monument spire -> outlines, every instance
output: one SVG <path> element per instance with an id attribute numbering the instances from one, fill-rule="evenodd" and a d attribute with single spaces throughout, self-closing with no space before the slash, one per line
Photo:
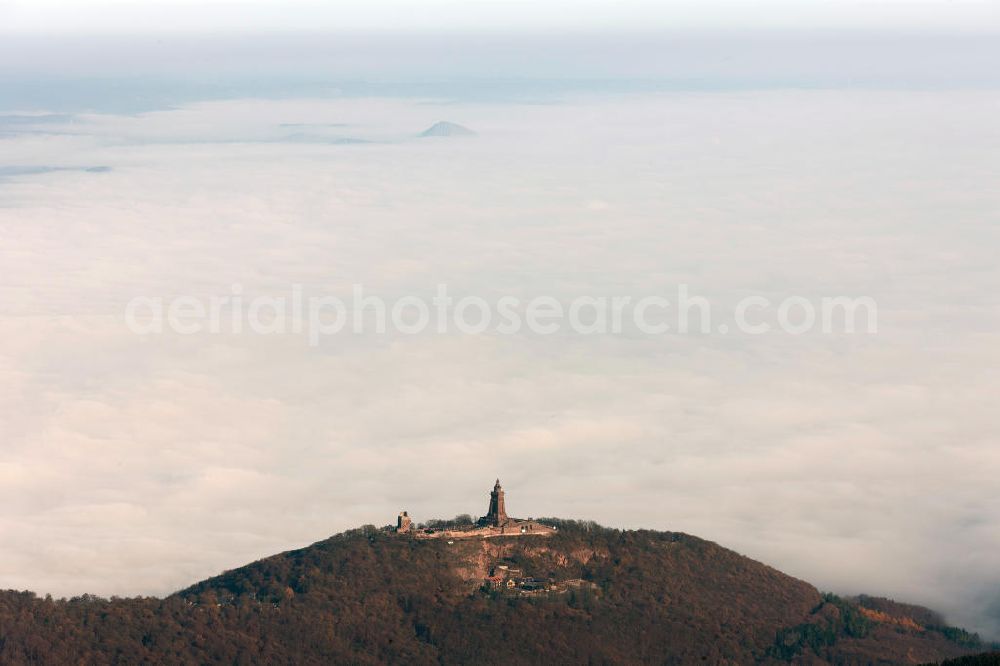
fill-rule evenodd
<path id="1" fill-rule="evenodd" d="M 505 508 L 504 492 L 501 486 L 499 479 L 497 478 L 495 485 L 490 495 L 490 503 L 487 515 L 482 518 L 482 523 L 493 526 L 501 526 L 508 522 L 508 518 Z"/>

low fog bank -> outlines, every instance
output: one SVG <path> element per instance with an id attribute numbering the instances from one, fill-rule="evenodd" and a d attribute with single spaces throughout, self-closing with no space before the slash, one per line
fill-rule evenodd
<path id="1" fill-rule="evenodd" d="M 364 523 L 387 523 L 403 508 L 419 519 L 485 511 L 485 493 L 495 476 L 503 479 L 512 515 L 583 517 L 609 525 L 679 530 L 710 538 L 831 590 L 891 596 L 930 605 L 988 636 L 1000 636 L 998 453 L 996 435 L 998 339 L 996 187 L 1000 99 L 994 92 L 784 92 L 579 95 L 554 104 L 385 98 L 218 101 L 129 116 L 90 112 L 0 123 L 0 304 L 0 535 L 0 586 L 58 594 L 163 594 L 224 569 Z M 871 296 L 879 305 L 878 334 L 658 335 L 336 335 L 312 348 L 302 335 L 213 334 L 138 336 L 126 329 L 122 310 L 133 296 L 228 295 L 236 282 L 246 295 L 287 295 L 291 285 L 347 298 L 354 283 L 387 298 L 428 294 L 445 282 L 456 296 L 670 295 L 683 282 L 724 311 L 746 295 Z M 416 137 L 440 119 L 462 124 L 478 137 Z M 302 131 L 365 143 L 294 140 Z"/>

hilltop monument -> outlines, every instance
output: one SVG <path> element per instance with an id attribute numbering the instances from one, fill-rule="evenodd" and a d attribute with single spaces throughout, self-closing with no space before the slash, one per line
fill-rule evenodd
<path id="1" fill-rule="evenodd" d="M 401 511 L 397 519 L 397 523 L 396 532 L 410 532 L 412 528 L 412 520 L 409 516 L 407 511 Z"/>
<path id="2" fill-rule="evenodd" d="M 505 494 L 498 478 L 490 494 L 490 500 L 487 513 L 474 522 L 458 524 L 453 521 L 437 521 L 431 525 L 415 525 L 407 511 L 402 511 L 397 518 L 396 527 L 386 526 L 385 530 L 421 539 L 430 538 L 447 538 L 452 539 L 485 538 L 508 536 L 547 536 L 557 532 L 557 526 L 547 525 L 530 518 L 521 519 L 508 516 L 505 504 Z"/>
<path id="3" fill-rule="evenodd" d="M 490 495 L 490 502 L 487 514 L 479 519 L 478 524 L 485 526 L 501 527 L 508 523 L 509 519 L 506 513 L 505 506 L 504 492 L 498 478 Z"/>

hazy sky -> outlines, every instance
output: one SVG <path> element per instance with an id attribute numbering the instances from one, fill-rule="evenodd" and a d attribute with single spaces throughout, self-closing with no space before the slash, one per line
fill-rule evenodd
<path id="1" fill-rule="evenodd" d="M 64 594 L 164 594 L 227 568 L 365 523 L 388 524 L 402 508 L 421 519 L 482 511 L 493 478 L 503 479 L 512 514 L 587 518 L 615 526 L 682 530 L 712 539 L 835 592 L 885 594 L 943 609 L 952 620 L 1000 637 L 998 392 L 1000 149 L 997 6 L 994 2 L 594 3 L 520 2 L 402 3 L 33 2 L 0 3 L 0 429 L 0 586 Z M 355 282 L 383 296 L 431 295 L 437 284 L 480 297 L 669 294 L 682 282 L 724 309 L 746 295 L 871 296 L 880 305 L 878 335 L 659 336 L 344 335 L 312 348 L 298 335 L 136 335 L 123 323 L 124 304 L 133 296 L 226 295 L 235 282 L 249 295 L 286 295 L 293 283 L 323 294 L 347 295 Z M 414 135 L 443 118 L 478 130 L 474 139 L 419 140 Z"/>
<path id="2" fill-rule="evenodd" d="M 997 29 L 1000 9 L 992 0 L 683 0 L 424 0 L 340 0 L 336 2 L 311 2 L 299 0 L 218 0 L 207 2 L 199 0 L 6 0 L 0 7 L 0 32 L 90 31 L 94 32 L 246 30 L 445 30 L 568 30 L 730 28 L 866 28 L 870 29 L 992 31 Z"/>

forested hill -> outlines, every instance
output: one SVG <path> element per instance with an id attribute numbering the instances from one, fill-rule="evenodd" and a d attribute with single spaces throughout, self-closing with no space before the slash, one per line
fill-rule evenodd
<path id="1" fill-rule="evenodd" d="M 821 664 L 926 663 L 982 650 L 975 637 L 945 625 L 934 612 L 871 597 L 849 600 L 819 593 L 813 586 L 715 544 L 684 534 L 647 531 L 622 531 L 566 521 L 550 521 L 561 528 L 554 536 L 455 540 L 414 538 L 369 527 L 350 531 L 302 549 L 279 554 L 198 583 L 167 598 L 99 599 L 91 596 L 55 601 L 24 592 L 0 592 L 0 663 L 101 664 L 169 663 L 364 664 L 529 664 L 599 663 L 716 664 L 785 663 Z M 527 582 L 491 589 L 482 585 L 489 572 L 504 570 Z"/>

